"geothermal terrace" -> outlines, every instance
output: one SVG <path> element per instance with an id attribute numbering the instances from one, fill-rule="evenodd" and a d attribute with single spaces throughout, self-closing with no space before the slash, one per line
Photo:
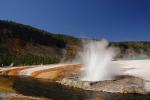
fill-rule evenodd
<path id="1" fill-rule="evenodd" d="M 5 75 L 9 74 L 7 75 L 17 75 L 30 76 L 34 75 L 32 74 L 37 72 L 41 73 L 43 72 L 45 73 L 51 71 L 56 71 L 60 69 L 67 70 L 78 70 L 82 67 L 81 66 L 80 64 L 54 64 L 50 65 L 43 65 L 27 66 L 11 67 L 4 68 L 6 67 L 4 67 L 0 68 L 0 74 L 3 75 L 3 74 Z M 134 76 L 139 77 L 145 80 L 150 81 L 150 71 L 149 73 L 150 67 L 150 60 L 122 60 L 118 61 L 114 61 L 112 62 L 116 64 L 120 66 L 115 66 L 117 67 L 121 68 L 121 69 L 123 73 L 120 74 L 125 75 L 130 75 Z"/>
<path id="2" fill-rule="evenodd" d="M 83 69 L 81 64 L 54 64 L 50 65 L 46 65 L 24 66 L 14 67 L 0 68 L 0 74 L 3 75 L 8 75 L 27 76 L 31 76 L 31 77 L 47 79 L 60 80 L 57 82 L 64 84 L 65 84 L 72 86 L 73 83 L 65 83 L 67 82 L 63 83 L 64 82 L 60 81 L 68 77 L 80 77 L 79 72 L 83 70 L 85 70 Z M 149 73 L 150 67 L 150 60 L 122 60 L 118 61 L 111 61 L 115 64 L 117 64 L 117 66 L 121 71 L 120 75 L 130 75 L 134 77 L 139 77 L 137 78 L 125 79 L 122 81 L 123 80 L 116 81 L 117 86 L 121 86 L 120 84 L 123 84 L 124 87 L 124 82 L 127 83 L 131 84 L 128 86 L 127 84 L 128 90 L 130 87 L 134 87 L 135 88 L 131 90 L 133 91 L 125 90 L 133 93 L 131 92 L 141 93 L 145 94 L 150 93 L 150 71 Z M 100 85 L 105 84 L 103 83 L 95 84 L 98 85 L 97 87 L 101 86 L 100 92 L 102 88 L 104 91 L 113 92 L 115 91 L 123 93 L 121 92 L 122 87 L 119 87 L 119 90 L 113 90 L 117 88 L 116 87 L 114 84 L 111 84 L 109 83 L 113 83 L 115 81 L 106 81 L 105 83 L 109 84 L 110 84 L 109 87 L 106 89 L 102 86 Z M 93 90 L 90 86 L 89 90 Z M 86 88 L 82 88 L 84 89 L 88 89 L 87 86 Z M 140 82 L 140 85 L 138 85 L 138 82 Z M 79 88 L 80 88 L 80 86 L 76 86 Z M 97 89 L 94 87 L 93 85 L 94 89 Z M 113 88 L 111 89 L 109 89 L 109 88 Z M 145 92 L 146 90 L 146 93 Z"/>

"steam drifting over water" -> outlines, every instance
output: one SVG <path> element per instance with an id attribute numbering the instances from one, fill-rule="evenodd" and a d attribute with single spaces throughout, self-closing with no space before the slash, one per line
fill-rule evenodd
<path id="1" fill-rule="evenodd" d="M 81 80 L 92 81 L 97 81 L 108 80 L 113 79 L 115 75 L 116 75 L 118 71 L 116 70 L 118 70 L 114 64 L 113 65 L 112 61 L 116 54 L 115 49 L 112 47 L 108 47 L 108 43 L 109 44 L 106 40 L 101 40 L 103 41 L 92 41 L 84 43 L 83 44 L 83 51 L 79 54 L 81 58 L 82 62 L 83 65 L 85 69 Z"/>

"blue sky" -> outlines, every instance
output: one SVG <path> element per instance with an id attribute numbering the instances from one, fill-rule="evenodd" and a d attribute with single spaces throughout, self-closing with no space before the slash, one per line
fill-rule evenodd
<path id="1" fill-rule="evenodd" d="M 150 0 L 0 0 L 0 19 L 10 20 L 29 25 L 51 32 L 56 33 L 62 33 L 72 35 L 78 37 L 87 37 L 96 38 L 98 39 L 105 38 L 111 41 L 150 41 Z"/>

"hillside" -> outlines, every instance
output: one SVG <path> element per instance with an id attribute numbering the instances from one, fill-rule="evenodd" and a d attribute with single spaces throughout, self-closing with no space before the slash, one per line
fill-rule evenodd
<path id="1" fill-rule="evenodd" d="M 0 24 L 0 66 L 4 66 L 9 65 L 13 62 L 16 65 L 21 65 L 36 64 L 40 64 L 57 63 L 62 59 L 69 59 L 69 58 L 74 56 L 75 55 L 74 53 L 76 49 L 78 44 L 79 44 L 79 40 L 76 38 L 69 36 L 65 35 L 48 33 L 48 32 L 34 28 L 30 26 L 17 23 L 9 21 L 2 21 L 1 19 Z"/>
<path id="2" fill-rule="evenodd" d="M 132 42 L 134 41 L 130 42 L 112 42 L 111 45 L 112 45 L 119 48 L 119 52 L 120 51 L 117 57 L 123 59 L 133 59 L 137 60 L 140 59 L 149 59 L 150 57 L 150 42 L 148 41 L 142 41 L 134 42 L 136 41 Z"/>
<path id="3" fill-rule="evenodd" d="M 81 45 L 81 39 L 66 35 L 59 34 L 55 34 L 44 31 L 27 25 L 20 24 L 15 22 L 0 20 L 0 66 L 7 66 L 11 64 L 12 63 L 15 65 L 24 65 L 43 64 L 57 63 L 62 60 L 66 60 L 71 59 L 75 57 L 77 51 L 81 48 L 80 43 Z M 139 55 L 139 54 L 144 55 L 150 55 L 150 42 L 112 42 L 109 44 L 120 48 L 120 53 L 117 58 L 123 58 L 123 57 Z"/>

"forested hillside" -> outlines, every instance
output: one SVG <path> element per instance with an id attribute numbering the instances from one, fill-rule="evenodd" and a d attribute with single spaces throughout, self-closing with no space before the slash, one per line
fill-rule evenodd
<path id="1" fill-rule="evenodd" d="M 13 63 L 15 67 L 15 65 L 25 65 L 44 64 L 58 63 L 62 60 L 69 60 L 74 58 L 78 50 L 82 48 L 81 43 L 81 39 L 66 35 L 50 33 L 27 25 L 20 24 L 15 22 L 9 21 L 0 20 L 0 66 L 7 66 Z M 149 57 L 150 53 L 150 42 L 112 42 L 109 44 L 119 48 L 120 52 L 118 56 L 116 57 L 121 58 L 122 58 L 129 55 L 129 56 L 133 56 L 141 54 L 148 55 Z"/>
<path id="2" fill-rule="evenodd" d="M 1 20 L 0 23 L 0 66 L 4 66 L 9 65 L 12 63 L 16 64 L 14 65 L 19 65 L 38 64 L 42 64 L 57 63 L 62 59 L 68 59 L 74 56 L 75 55 L 74 53 L 76 49 L 78 44 L 79 44 L 79 40 L 73 37 L 65 35 L 48 33 L 48 32 L 34 28 L 30 26 L 17 23 L 9 21 L 5 21 Z"/>

